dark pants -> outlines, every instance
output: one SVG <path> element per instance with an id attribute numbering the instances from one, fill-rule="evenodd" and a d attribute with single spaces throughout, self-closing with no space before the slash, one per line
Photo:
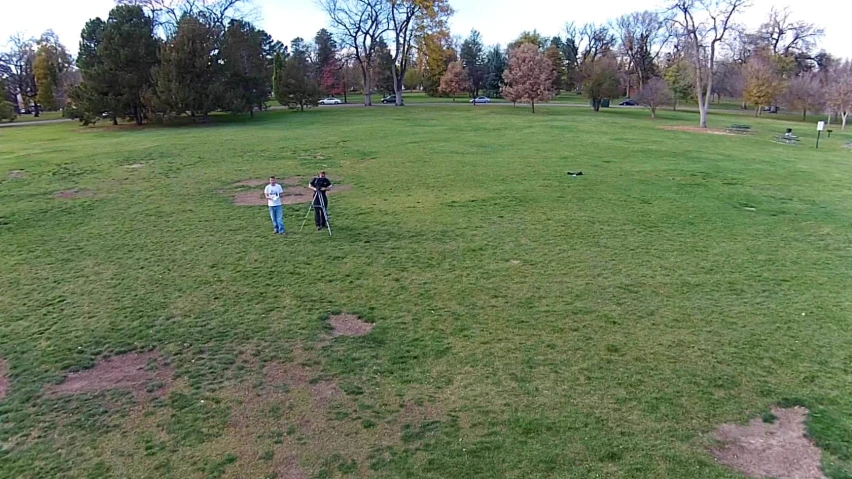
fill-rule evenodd
<path id="1" fill-rule="evenodd" d="M 324 228 L 327 224 L 325 214 L 323 213 L 323 209 L 320 202 L 318 197 L 317 200 L 313 203 L 314 209 L 314 215 L 315 223 L 316 227 L 320 228 Z M 328 204 L 326 195 L 322 194 L 322 198 L 323 203 L 326 207 L 326 213 Z"/>
<path id="2" fill-rule="evenodd" d="M 315 214 L 314 215 L 315 223 L 316 227 L 321 228 L 326 227 L 326 221 L 325 216 L 321 207 L 317 206 L 314 209 Z"/>

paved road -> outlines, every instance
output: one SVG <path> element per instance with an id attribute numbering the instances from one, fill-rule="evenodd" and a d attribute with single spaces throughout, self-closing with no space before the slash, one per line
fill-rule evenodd
<path id="1" fill-rule="evenodd" d="M 0 123 L 0 128 L 11 127 L 17 127 L 35 125 L 40 125 L 60 123 L 65 122 L 74 121 L 70 119 L 64 118 L 62 119 L 46 120 L 42 120 L 22 122 L 18 122 Z"/>
<path id="2" fill-rule="evenodd" d="M 451 106 L 473 108 L 479 108 L 508 107 L 514 106 L 520 108 L 529 108 L 529 104 L 519 104 L 515 105 L 507 102 L 496 102 L 488 104 L 478 104 L 475 107 L 466 101 L 450 102 L 414 102 L 404 105 L 407 107 L 416 107 L 423 106 L 427 107 L 446 106 Z M 69 119 L 57 119 L 53 120 L 43 120 L 23 122 L 0 123 L 0 128 L 26 126 L 31 126 L 51 124 L 73 121 Z M 588 104 L 574 103 L 539 103 L 536 107 L 552 108 L 557 107 L 590 108 Z M 348 104 L 321 106 L 318 107 L 323 109 L 344 108 L 351 108 L 364 107 L 363 103 L 346 103 Z M 388 108 L 393 107 L 396 105 L 377 102 L 371 106 L 378 108 Z M 288 107 L 277 105 L 269 107 L 269 110 L 282 110 Z M 679 111 L 698 112 L 698 108 L 679 108 Z M 634 109 L 642 107 L 622 107 L 614 104 L 611 108 L 622 109 Z M 730 110 L 716 110 L 711 108 L 710 112 L 724 112 L 731 113 L 740 111 Z"/>

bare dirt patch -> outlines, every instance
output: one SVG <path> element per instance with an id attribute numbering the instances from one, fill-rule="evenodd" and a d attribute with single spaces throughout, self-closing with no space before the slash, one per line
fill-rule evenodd
<path id="1" fill-rule="evenodd" d="M 307 477 L 300 467 L 297 458 L 293 456 L 288 456 L 279 469 L 278 477 L 282 479 L 307 479 Z"/>
<path id="2" fill-rule="evenodd" d="M 73 190 L 68 190 L 57 192 L 53 194 L 54 198 L 61 199 L 66 199 L 85 198 L 94 196 L 94 192 L 90 190 L 86 189 L 71 189 Z"/>
<path id="3" fill-rule="evenodd" d="M 171 384 L 173 372 L 172 368 L 160 362 L 158 356 L 154 351 L 143 353 L 127 353 L 98 361 L 91 369 L 68 374 L 61 384 L 46 387 L 46 392 L 51 395 L 67 395 L 91 393 L 96 393 L 113 389 L 123 389 L 131 391 L 136 397 L 141 397 L 148 393 L 157 396 L 166 395 Z"/>
<path id="4" fill-rule="evenodd" d="M 8 369 L 8 365 L 6 361 L 0 358 L 0 400 L 2 400 L 6 395 L 9 388 Z"/>
<path id="5" fill-rule="evenodd" d="M 279 180 L 284 189 L 281 199 L 282 203 L 286 205 L 308 203 L 313 199 L 314 192 L 306 186 L 300 186 L 307 184 L 309 180 L 303 177 L 290 177 Z M 233 204 L 240 206 L 267 206 L 267 201 L 260 189 L 249 191 L 240 191 L 231 193 Z M 234 183 L 231 187 L 247 187 L 258 188 L 267 184 L 269 179 L 248 179 Z M 336 185 L 327 193 L 330 195 L 340 192 L 351 190 L 351 185 Z"/>
<path id="6" fill-rule="evenodd" d="M 363 321 L 357 315 L 345 314 L 332 315 L 328 317 L 328 322 L 332 327 L 332 336 L 363 336 L 369 334 L 373 328 L 374 324 Z"/>
<path id="7" fill-rule="evenodd" d="M 736 136 L 721 129 L 705 128 L 696 127 L 690 126 L 668 126 L 666 127 L 662 127 L 663 129 L 673 131 L 682 131 L 695 133 L 712 134 L 717 135 Z"/>
<path id="8" fill-rule="evenodd" d="M 266 365 L 264 369 L 264 383 L 275 386 L 286 385 L 293 387 L 303 387 L 309 384 L 312 378 L 312 372 L 307 368 L 298 364 L 283 364 L 275 362 Z"/>
<path id="9" fill-rule="evenodd" d="M 765 423 L 759 418 L 753 419 L 745 426 L 730 424 L 723 425 L 714 433 L 714 438 L 722 442 L 722 446 L 712 449 L 711 454 L 721 463 L 749 477 L 758 478 L 770 477 L 780 479 L 825 479 L 821 469 L 821 451 L 806 437 L 804 423 L 808 412 L 805 408 L 795 407 L 787 409 L 776 408 L 771 411 L 777 418 L 774 423 Z"/>
<path id="10" fill-rule="evenodd" d="M 8 173 L 8 177 L 11 179 L 22 179 L 27 177 L 27 173 L 22 170 L 13 170 Z"/>
<path id="11" fill-rule="evenodd" d="M 263 186 L 267 184 L 269 180 L 267 179 L 249 179 L 243 180 L 237 182 L 232 186 L 243 186 L 254 187 Z"/>

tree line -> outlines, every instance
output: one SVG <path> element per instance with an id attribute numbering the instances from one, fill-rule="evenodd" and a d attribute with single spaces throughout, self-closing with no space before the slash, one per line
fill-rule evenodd
<path id="1" fill-rule="evenodd" d="M 735 23 L 746 6 L 745 0 L 675 0 L 664 10 L 632 12 L 603 24 L 567 25 L 561 34 L 547 38 L 536 31 L 522 33 L 510 44 L 486 46 L 475 29 L 465 39 L 451 34 L 447 22 L 453 11 L 447 0 L 320 0 L 331 27 L 320 30 L 311 42 L 296 37 L 288 48 L 246 20 L 243 9 L 246 0 L 120 0 L 107 19 L 91 19 L 82 31 L 78 58 L 74 61 L 51 31 L 34 41 L 13 37 L 10 51 L 0 56 L 0 84 L 6 100 L 34 107 L 64 108 L 89 123 L 105 116 L 112 119 L 127 118 L 137 122 L 187 114 L 204 120 L 211 111 L 255 112 L 271 98 L 294 109 L 314 106 L 323 95 L 347 97 L 348 91 L 364 91 L 364 105 L 372 105 L 372 93 L 393 94 L 396 105 L 403 105 L 403 91 L 420 89 L 433 96 L 484 95 L 531 104 L 542 103 L 563 92 L 583 93 L 596 111 L 606 99 L 627 95 L 650 109 L 653 116 L 658 107 L 686 101 L 698 102 L 701 126 L 705 126 L 710 103 L 725 98 L 741 98 L 743 108 L 754 108 L 755 114 L 782 106 L 806 113 L 827 111 L 845 124 L 852 100 L 852 65 L 816 48 L 823 31 L 813 24 L 794 20 L 787 10 L 773 9 L 759 28 L 749 31 Z"/>

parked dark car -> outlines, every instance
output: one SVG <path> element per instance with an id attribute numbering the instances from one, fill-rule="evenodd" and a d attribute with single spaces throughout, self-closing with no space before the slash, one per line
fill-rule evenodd
<path id="1" fill-rule="evenodd" d="M 771 113 L 777 114 L 779 112 L 780 108 L 777 106 L 773 106 L 771 107 L 767 106 L 762 108 L 762 111 L 766 112 Z"/>
<path id="2" fill-rule="evenodd" d="M 634 100 L 629 98 L 618 104 L 621 106 L 638 106 L 638 103 Z"/>
<path id="3" fill-rule="evenodd" d="M 382 98 L 381 102 L 385 104 L 391 103 L 395 103 L 396 101 L 396 96 L 394 95 L 389 95 Z"/>

